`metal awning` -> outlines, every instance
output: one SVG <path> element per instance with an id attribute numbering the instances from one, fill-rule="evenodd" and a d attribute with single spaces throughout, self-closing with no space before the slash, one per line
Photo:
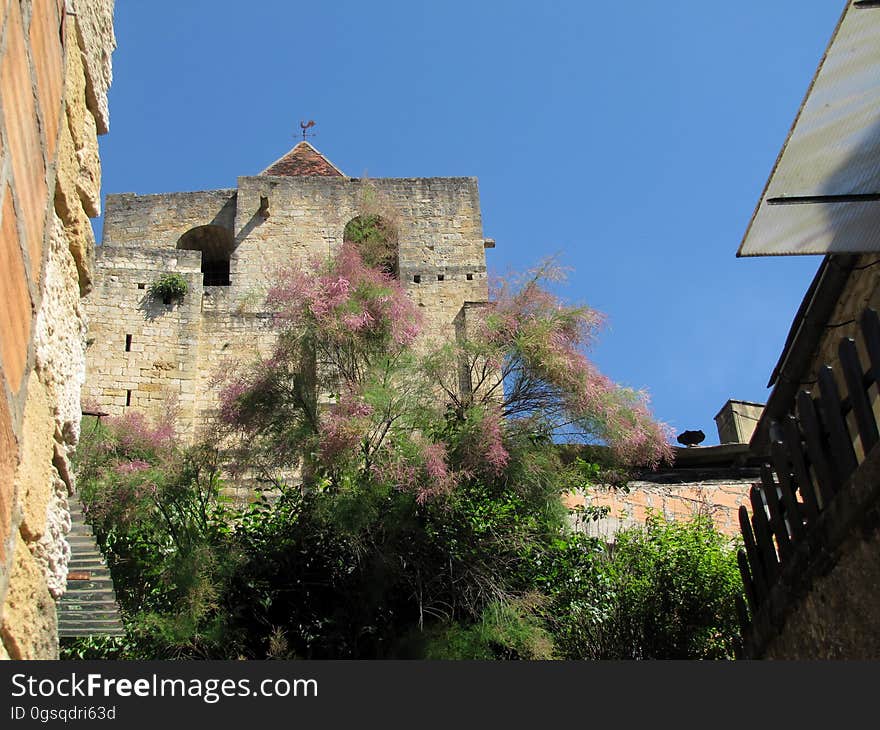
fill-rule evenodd
<path id="1" fill-rule="evenodd" d="M 848 253 L 880 251 L 880 0 L 849 0 L 772 172 L 738 251 L 737 256 Z"/>

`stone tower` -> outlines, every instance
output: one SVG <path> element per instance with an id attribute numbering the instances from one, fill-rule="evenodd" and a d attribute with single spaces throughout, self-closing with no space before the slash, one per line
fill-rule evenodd
<path id="1" fill-rule="evenodd" d="M 425 312 L 425 331 L 439 337 L 453 337 L 468 305 L 487 301 L 485 249 L 495 243 L 483 238 L 477 180 L 471 177 L 443 178 L 360 179 L 348 177 L 305 140 L 257 175 L 238 177 L 237 188 L 153 195 L 120 194 L 107 196 L 102 245 L 96 248 L 94 290 L 86 301 L 89 328 L 84 402 L 116 416 L 132 408 L 155 416 L 176 405 L 179 436 L 192 441 L 211 421 L 218 400 L 217 372 L 233 361 L 244 361 L 269 350 L 274 339 L 262 301 L 275 272 L 286 265 L 309 266 L 315 258 L 324 259 L 341 245 L 347 224 L 372 206 L 393 222 L 398 246 L 395 270 L 409 295 Z M 180 302 L 164 301 L 149 294 L 151 282 L 172 271 L 185 277 L 189 290 Z"/>

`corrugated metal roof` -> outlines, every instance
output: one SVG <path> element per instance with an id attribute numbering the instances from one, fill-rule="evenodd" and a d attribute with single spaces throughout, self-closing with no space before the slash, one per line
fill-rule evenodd
<path id="1" fill-rule="evenodd" d="M 738 252 L 740 256 L 807 254 L 880 251 L 880 2 L 852 0 L 846 7 L 771 174 Z"/>

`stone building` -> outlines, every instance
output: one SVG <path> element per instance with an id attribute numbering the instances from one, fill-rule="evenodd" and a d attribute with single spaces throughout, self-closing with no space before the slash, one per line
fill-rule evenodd
<path id="1" fill-rule="evenodd" d="M 64 590 L 70 551 L 65 535 L 70 525 L 68 498 L 74 488 L 68 456 L 78 438 L 80 422 L 80 389 L 85 373 L 85 323 L 80 297 L 91 289 L 94 240 L 89 218 L 99 215 L 101 177 L 97 137 L 108 130 L 107 90 L 111 80 L 110 56 L 115 46 L 112 0 L 0 0 L 0 366 L 0 630 L 0 658 L 36 659 L 58 657 L 56 601 Z"/>
<path id="2" fill-rule="evenodd" d="M 262 301 L 275 273 L 287 266 L 311 266 L 341 246 L 349 223 L 378 215 L 397 241 L 397 259 L 388 263 L 414 301 L 424 309 L 426 330 L 433 335 L 454 337 L 470 304 L 488 301 L 485 249 L 495 243 L 483 237 L 477 180 L 473 178 L 360 179 L 348 177 L 305 140 L 257 175 L 238 177 L 236 188 L 151 195 L 120 194 L 107 196 L 102 245 L 97 248 L 95 286 L 86 303 L 89 320 L 87 371 L 83 400 L 114 416 L 133 408 L 156 417 L 174 407 L 179 435 L 188 441 L 198 438 L 211 421 L 219 393 L 216 374 L 236 362 L 245 362 L 271 347 L 273 337 Z M 150 293 L 151 284 L 162 275 L 176 272 L 187 281 L 187 293 L 179 300 L 158 298 Z"/>

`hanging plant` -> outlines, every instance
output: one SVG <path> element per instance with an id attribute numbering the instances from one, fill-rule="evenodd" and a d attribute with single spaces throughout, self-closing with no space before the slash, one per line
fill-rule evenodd
<path id="1" fill-rule="evenodd" d="M 150 285 L 149 291 L 151 295 L 157 298 L 161 298 L 165 303 L 169 303 L 180 300 L 184 297 L 188 290 L 188 285 L 185 278 L 180 273 L 169 273 L 161 276 Z"/>

